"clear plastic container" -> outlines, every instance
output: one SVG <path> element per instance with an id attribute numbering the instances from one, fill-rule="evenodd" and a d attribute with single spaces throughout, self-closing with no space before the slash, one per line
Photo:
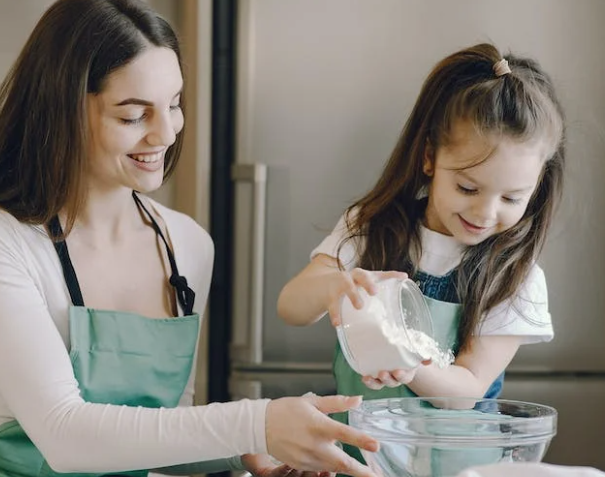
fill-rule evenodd
<path id="1" fill-rule="evenodd" d="M 507 400 L 460 398 L 400 398 L 364 401 L 358 408 L 349 411 L 349 424 L 380 441 L 380 450 L 375 453 L 362 451 L 365 460 L 375 473 L 384 477 L 453 477 L 468 467 L 506 462 L 541 462 L 556 431 L 557 415 L 555 408 L 533 403 Z"/>
<path id="2" fill-rule="evenodd" d="M 427 340 L 436 345 L 433 340 L 433 328 L 430 312 L 420 289 L 411 279 L 393 279 L 381 280 L 376 284 L 378 291 L 376 295 L 370 295 L 361 287 L 359 291 L 364 303 L 362 309 L 356 309 L 346 295 L 341 302 L 341 323 L 336 329 L 343 355 L 353 370 L 362 375 L 376 376 L 379 371 L 390 371 L 400 369 L 412 369 L 427 359 L 431 359 L 438 350 L 427 349 Z"/>

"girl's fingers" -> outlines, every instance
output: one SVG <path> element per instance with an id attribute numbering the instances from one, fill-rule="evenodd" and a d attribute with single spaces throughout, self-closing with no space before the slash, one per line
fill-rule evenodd
<path id="1" fill-rule="evenodd" d="M 363 384 L 370 389 L 375 390 L 379 390 L 383 388 L 384 386 L 381 382 L 381 381 L 377 379 L 370 376 L 364 376 L 362 379 Z"/>
<path id="2" fill-rule="evenodd" d="M 376 286 L 376 280 L 374 274 L 374 272 L 370 272 L 364 269 L 356 268 L 349 273 L 356 286 L 357 287 L 361 286 L 366 290 L 369 295 L 375 295 L 377 291 Z"/>
<path id="3" fill-rule="evenodd" d="M 409 384 L 414 378 L 416 373 L 416 369 L 409 370 L 405 369 L 400 369 L 391 372 L 391 377 L 395 380 L 400 384 Z"/>
<path id="4" fill-rule="evenodd" d="M 382 371 L 378 374 L 378 378 L 382 384 L 388 387 L 397 387 L 401 385 L 401 383 L 399 382 L 392 376 L 390 372 L 384 371 Z"/>
<path id="5" fill-rule="evenodd" d="M 408 274 L 404 272 L 396 271 L 378 271 L 380 272 L 375 272 L 376 277 L 380 280 L 384 280 L 392 278 L 400 279 L 402 280 L 408 278 Z"/>
<path id="6" fill-rule="evenodd" d="M 328 314 L 330 318 L 331 324 L 335 327 L 341 324 L 342 320 L 341 321 L 340 308 L 340 301 L 339 301 L 335 303 L 334 303 L 328 307 Z"/>

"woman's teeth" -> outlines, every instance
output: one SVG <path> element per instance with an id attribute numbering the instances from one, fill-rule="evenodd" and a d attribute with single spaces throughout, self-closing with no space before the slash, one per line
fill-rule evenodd
<path id="1" fill-rule="evenodd" d="M 129 155 L 129 157 L 139 162 L 150 163 L 156 162 L 162 159 L 163 155 L 163 153 L 158 153 L 154 154 L 147 154 L 141 155 L 133 154 Z"/>

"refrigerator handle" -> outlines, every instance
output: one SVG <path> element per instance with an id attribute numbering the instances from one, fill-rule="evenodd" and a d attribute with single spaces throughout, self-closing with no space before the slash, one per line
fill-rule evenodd
<path id="1" fill-rule="evenodd" d="M 231 177 L 234 182 L 248 182 L 252 184 L 252 198 L 251 235 L 249 247 L 250 253 L 250 272 L 248 277 L 241 277 L 235 276 L 236 280 L 241 279 L 246 280 L 250 291 L 248 308 L 245 313 L 234 313 L 233 320 L 233 336 L 245 337 L 245 343 L 238 343 L 235 339 L 231 348 L 231 357 L 232 361 L 254 364 L 262 363 L 262 328 L 263 324 L 264 264 L 265 238 L 267 165 L 258 163 L 250 164 L 232 164 L 231 171 Z"/>
<path id="2" fill-rule="evenodd" d="M 229 391 L 232 402 L 243 399 L 258 399 L 262 398 L 262 381 L 233 378 L 232 376 L 229 381 Z"/>

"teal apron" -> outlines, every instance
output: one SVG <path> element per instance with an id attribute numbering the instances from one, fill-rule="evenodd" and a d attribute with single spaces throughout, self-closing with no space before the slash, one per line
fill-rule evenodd
<path id="1" fill-rule="evenodd" d="M 186 279 L 179 275 L 174 256 L 158 225 L 137 196 L 133 193 L 135 201 L 151 220 L 151 224 L 165 244 L 172 272 L 170 283 L 174 288 L 184 316 L 164 319 L 151 319 L 132 313 L 91 309 L 84 306 L 81 291 L 64 241 L 55 242 L 55 247 L 60 258 L 63 271 L 73 304 L 69 311 L 69 323 L 71 347 L 70 355 L 75 377 L 78 382 L 82 397 L 86 402 L 118 405 L 173 408 L 177 406 L 188 382 L 193 364 L 199 331 L 199 316 L 193 312 L 195 293 L 188 287 Z M 0 477 L 52 477 L 56 476 L 89 477 L 109 474 L 67 474 L 54 472 L 17 422 L 13 421 L 0 426 Z M 51 237 L 58 237 L 61 233 L 61 227 L 56 216 L 48 226 Z M 110 473 L 138 477 L 147 476 L 148 470 Z"/>
<path id="2" fill-rule="evenodd" d="M 361 376 L 354 371 L 348 364 L 338 343 L 337 343 L 333 366 L 338 394 L 349 395 L 361 395 L 366 400 L 392 398 L 414 397 L 418 396 L 406 386 L 402 385 L 395 388 L 385 387 L 379 390 L 369 389 L 361 380 Z M 426 449 L 430 453 L 425 457 L 428 467 L 427 476 L 455 475 L 464 468 L 468 467 L 469 462 L 478 465 L 497 461 L 501 454 L 494 454 L 493 449 L 488 449 L 476 451 L 453 449 Z M 425 296 L 433 321 L 434 338 L 442 348 L 451 349 L 457 355 L 458 347 L 458 331 L 461 312 L 462 308 L 460 304 L 441 301 Z M 344 450 L 361 462 L 366 463 L 358 448 L 343 443 Z M 348 417 L 345 412 L 331 415 L 338 421 L 348 423 Z"/>

